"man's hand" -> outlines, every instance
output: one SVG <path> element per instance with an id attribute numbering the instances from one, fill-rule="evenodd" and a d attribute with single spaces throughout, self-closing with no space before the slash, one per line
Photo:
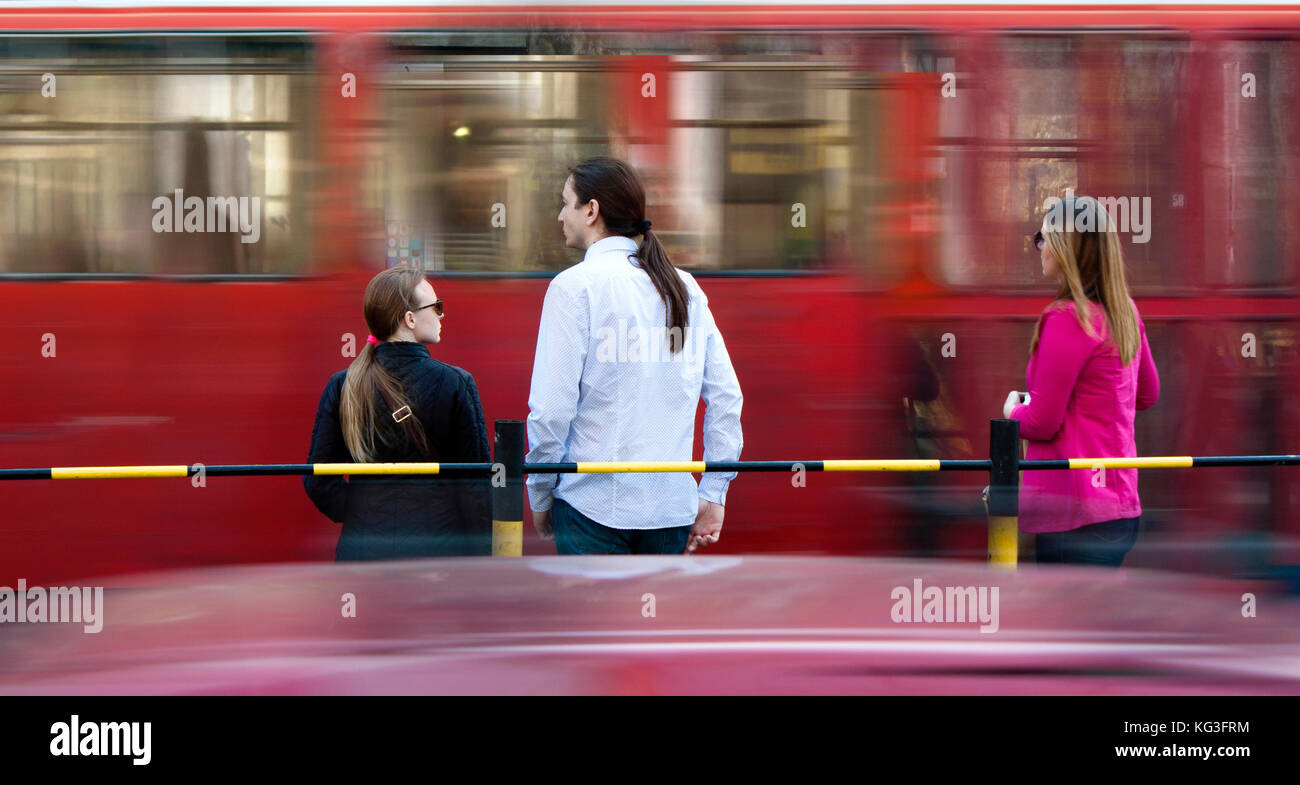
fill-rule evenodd
<path id="1" fill-rule="evenodd" d="M 553 539 L 553 530 L 550 510 L 540 512 L 536 511 L 532 512 L 534 526 L 541 539 L 548 541 Z"/>
<path id="2" fill-rule="evenodd" d="M 686 549 L 683 554 L 691 554 L 698 547 L 706 546 L 717 542 L 722 528 L 725 510 L 723 506 L 700 498 L 696 520 L 689 535 Z"/>

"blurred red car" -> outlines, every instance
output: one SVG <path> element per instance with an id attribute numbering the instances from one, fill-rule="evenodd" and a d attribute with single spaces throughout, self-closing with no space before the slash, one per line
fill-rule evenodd
<path id="1" fill-rule="evenodd" d="M 0 624 L 0 694 L 1300 694 L 1300 601 L 1270 596 L 1259 616 L 1242 615 L 1250 593 L 1263 599 L 1266 586 L 1132 570 L 1022 567 L 1018 572 L 936 562 L 842 558 L 628 556 L 437 560 L 344 565 L 285 565 L 206 569 L 116 577 L 105 584 L 102 632 L 89 635 L 80 624 Z M 906 622 L 918 580 L 922 588 L 985 587 L 991 621 Z"/>

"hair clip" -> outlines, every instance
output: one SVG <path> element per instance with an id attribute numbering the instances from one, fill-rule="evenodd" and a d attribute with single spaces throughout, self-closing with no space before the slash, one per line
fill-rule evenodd
<path id="1" fill-rule="evenodd" d="M 409 405 L 405 405 L 391 414 L 395 421 L 399 423 L 410 417 L 412 413 Z M 406 413 L 401 417 L 397 416 L 404 411 Z"/>

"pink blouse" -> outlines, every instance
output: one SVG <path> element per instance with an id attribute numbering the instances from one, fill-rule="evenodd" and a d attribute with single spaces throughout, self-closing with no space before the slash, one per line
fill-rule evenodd
<path id="1" fill-rule="evenodd" d="M 1079 323 L 1071 301 L 1056 301 L 1045 310 L 1038 347 L 1028 363 L 1026 378 L 1031 403 L 1014 406 L 1010 416 L 1020 421 L 1020 436 L 1027 441 L 1025 459 L 1132 457 L 1137 455 L 1134 434 L 1135 411 L 1149 408 L 1159 397 L 1159 377 L 1148 346 L 1144 325 L 1134 303 L 1141 337 L 1140 350 L 1128 366 L 1122 366 L 1116 348 L 1106 342 L 1109 332 L 1103 308 L 1097 303 L 1088 303 L 1096 338 L 1089 337 Z M 1034 533 L 1068 531 L 1090 524 L 1141 515 L 1137 485 L 1139 469 L 1026 470 L 1022 474 L 1019 520 L 1020 530 Z"/>

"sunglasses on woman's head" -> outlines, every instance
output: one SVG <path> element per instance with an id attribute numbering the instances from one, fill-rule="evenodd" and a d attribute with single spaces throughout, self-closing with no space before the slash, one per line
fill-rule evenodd
<path id="1" fill-rule="evenodd" d="M 1041 231 L 1037 231 L 1033 236 L 1033 241 L 1036 248 L 1042 249 L 1045 243 L 1045 238 Z"/>
<path id="2" fill-rule="evenodd" d="M 436 315 L 440 317 L 444 316 L 443 306 L 443 302 L 440 298 L 426 305 L 417 307 L 412 309 L 413 312 L 417 312 L 426 308 L 433 308 Z"/>

